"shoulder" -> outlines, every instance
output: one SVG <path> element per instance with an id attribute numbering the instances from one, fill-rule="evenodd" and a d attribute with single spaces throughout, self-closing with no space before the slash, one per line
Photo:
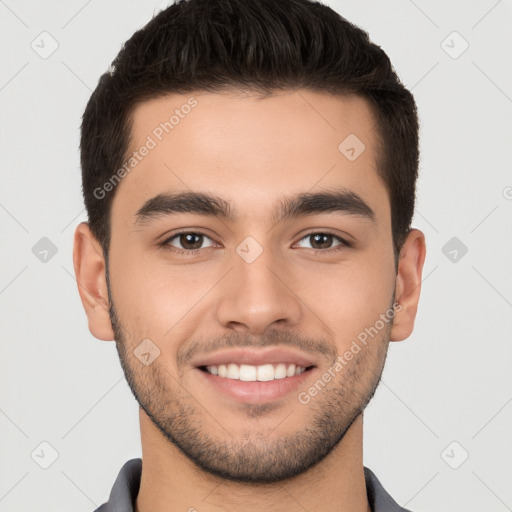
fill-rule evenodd
<path id="1" fill-rule="evenodd" d="M 401 507 L 391 496 L 385 489 L 375 474 L 368 468 L 364 466 L 364 473 L 368 499 L 372 512 L 413 512 L 408 509 Z"/>
<path id="2" fill-rule="evenodd" d="M 94 512 L 115 512 L 119 511 L 128 512 L 134 512 L 135 502 L 139 490 L 142 466 L 142 459 L 138 458 L 134 458 L 126 462 L 120 470 L 112 488 L 108 501 L 95 510 Z"/>

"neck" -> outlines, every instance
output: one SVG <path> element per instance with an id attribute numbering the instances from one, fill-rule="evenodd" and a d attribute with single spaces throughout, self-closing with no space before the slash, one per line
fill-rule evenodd
<path id="1" fill-rule="evenodd" d="M 243 510 L 247 512 L 280 512 L 284 509 L 289 511 L 332 512 L 342 510 L 346 512 L 371 512 L 367 499 L 362 457 L 363 415 L 358 416 L 346 433 L 343 439 L 328 456 L 304 473 L 290 480 L 277 483 L 256 485 L 229 481 L 207 473 L 200 469 L 162 435 L 142 409 L 140 415 L 143 461 L 140 487 L 134 512 L 213 512 Z"/>

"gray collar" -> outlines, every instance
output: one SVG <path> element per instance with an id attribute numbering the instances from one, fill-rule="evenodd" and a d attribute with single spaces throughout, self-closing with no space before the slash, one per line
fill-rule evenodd
<path id="1" fill-rule="evenodd" d="M 142 467 L 142 458 L 135 458 L 126 462 L 121 469 L 112 488 L 108 502 L 99 507 L 95 512 L 134 512 L 135 501 L 139 490 Z M 387 492 L 379 481 L 375 474 L 368 468 L 364 467 L 364 473 L 368 498 L 372 512 L 411 512 L 410 510 L 400 507 Z"/>

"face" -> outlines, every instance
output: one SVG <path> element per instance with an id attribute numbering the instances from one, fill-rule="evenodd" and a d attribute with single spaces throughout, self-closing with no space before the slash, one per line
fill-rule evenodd
<path id="1" fill-rule="evenodd" d="M 110 314 L 120 359 L 129 384 L 144 413 L 173 445 L 205 471 L 237 481 L 272 482 L 295 476 L 316 464 L 338 447 L 343 436 L 368 403 L 380 379 L 393 326 L 393 306 L 396 281 L 388 194 L 377 172 L 378 155 L 374 119 L 366 101 L 357 97 L 323 95 L 304 90 L 277 93 L 265 98 L 240 93 L 172 95 L 140 104 L 133 113 L 132 151 L 149 148 L 118 184 L 111 211 L 111 243 L 108 262 Z M 172 126 L 164 124 L 175 113 Z"/>

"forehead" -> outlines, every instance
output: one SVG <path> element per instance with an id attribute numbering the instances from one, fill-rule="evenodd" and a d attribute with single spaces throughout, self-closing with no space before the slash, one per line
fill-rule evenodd
<path id="1" fill-rule="evenodd" d="M 115 194 L 112 212 L 120 210 L 124 218 L 135 213 L 144 202 L 159 194 L 180 191 L 208 191 L 236 205 L 239 219 L 246 215 L 264 217 L 284 195 L 341 188 L 354 191 L 372 205 L 378 216 L 389 213 L 387 193 L 377 171 L 378 158 L 375 120 L 367 101 L 357 96 L 336 96 L 316 93 L 308 90 L 278 92 L 266 97 L 248 93 L 207 93 L 173 94 L 141 103 L 133 110 L 130 147 L 125 164 L 126 172 Z"/>

